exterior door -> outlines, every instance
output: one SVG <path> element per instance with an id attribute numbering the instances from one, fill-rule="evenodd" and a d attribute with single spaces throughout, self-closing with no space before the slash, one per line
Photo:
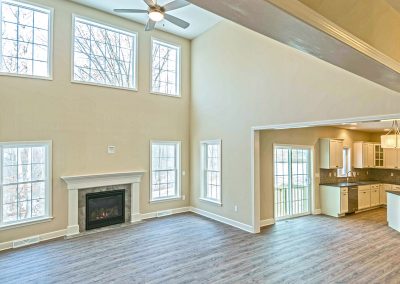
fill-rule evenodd
<path id="1" fill-rule="evenodd" d="M 274 146 L 274 215 L 276 219 L 281 219 L 310 214 L 311 186 L 311 149 L 306 147 L 294 146 Z"/>

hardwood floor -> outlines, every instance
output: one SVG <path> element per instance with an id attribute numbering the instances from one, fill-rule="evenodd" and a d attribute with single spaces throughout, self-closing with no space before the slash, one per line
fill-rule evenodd
<path id="1" fill-rule="evenodd" d="M 400 283 L 400 234 L 386 226 L 386 209 L 379 209 L 339 219 L 323 216 L 309 216 L 280 222 L 273 226 L 263 229 L 261 234 L 253 235 L 223 224 L 189 213 L 151 220 L 138 225 L 67 240 L 59 240 L 0 253 L 0 283 L 153 283 L 339 283 Z"/>

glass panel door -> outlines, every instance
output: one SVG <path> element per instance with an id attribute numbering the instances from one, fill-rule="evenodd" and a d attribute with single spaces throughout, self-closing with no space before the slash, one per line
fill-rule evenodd
<path id="1" fill-rule="evenodd" d="M 308 148 L 295 146 L 274 146 L 274 209 L 275 219 L 284 218 L 310 214 L 311 173 L 311 150 Z"/>

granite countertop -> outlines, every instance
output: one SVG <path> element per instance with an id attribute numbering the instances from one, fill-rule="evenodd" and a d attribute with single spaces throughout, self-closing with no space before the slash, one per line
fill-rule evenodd
<path id="1" fill-rule="evenodd" d="M 377 181 L 358 181 L 356 182 L 349 182 L 331 183 L 323 183 L 319 185 L 323 185 L 337 187 L 345 187 L 354 186 L 365 185 L 380 184 L 385 182 Z"/>
<path id="2" fill-rule="evenodd" d="M 400 191 L 387 190 L 386 192 L 391 193 L 397 195 L 399 195 L 400 197 Z"/>

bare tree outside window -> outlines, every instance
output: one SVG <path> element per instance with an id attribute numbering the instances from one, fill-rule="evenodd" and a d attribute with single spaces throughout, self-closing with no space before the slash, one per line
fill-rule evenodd
<path id="1" fill-rule="evenodd" d="M 49 60 L 49 47 L 50 29 L 49 25 L 50 19 L 50 11 L 45 9 L 14 1 L 4 0 L 1 3 L 1 49 L 0 68 L 1 72 L 24 75 L 47 77 L 50 75 Z"/>
<path id="2" fill-rule="evenodd" d="M 74 57 L 74 80 L 79 81 L 128 88 L 135 88 L 134 72 L 136 40 L 136 35 L 128 33 L 110 28 L 75 17 Z"/>
<path id="3" fill-rule="evenodd" d="M 179 47 L 164 43 L 157 40 L 153 40 L 152 59 L 152 92 L 163 94 L 175 96 L 179 96 L 179 51 L 180 51 Z"/>

